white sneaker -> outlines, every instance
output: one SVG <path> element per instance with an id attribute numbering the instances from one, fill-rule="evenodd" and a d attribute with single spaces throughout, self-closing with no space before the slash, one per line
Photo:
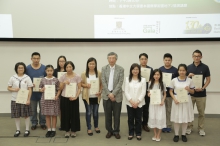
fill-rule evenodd
<path id="1" fill-rule="evenodd" d="M 192 131 L 191 129 L 187 129 L 186 132 L 187 135 L 190 135 Z"/>
<path id="2" fill-rule="evenodd" d="M 202 128 L 201 130 L 200 128 L 199 133 L 201 136 L 205 136 L 205 132 Z"/>

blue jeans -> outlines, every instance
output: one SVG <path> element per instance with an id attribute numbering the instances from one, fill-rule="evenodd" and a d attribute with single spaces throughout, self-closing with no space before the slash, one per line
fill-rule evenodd
<path id="1" fill-rule="evenodd" d="M 37 112 L 37 107 L 39 103 L 39 110 L 40 108 L 39 115 L 39 124 L 41 125 L 45 125 L 46 122 L 45 117 L 45 116 L 41 114 L 41 108 L 40 99 L 39 101 L 31 100 L 30 102 L 33 114 L 33 116 L 31 116 L 31 119 L 30 117 L 32 125 L 38 125 Z"/>
<path id="2" fill-rule="evenodd" d="M 94 127 L 97 128 L 98 128 L 98 120 L 99 116 L 98 114 L 99 104 L 92 104 L 88 105 L 87 101 L 83 100 L 85 105 L 86 111 L 86 117 L 87 129 L 90 130 L 91 130 L 92 125 L 91 124 L 91 116 L 93 113 Z"/>

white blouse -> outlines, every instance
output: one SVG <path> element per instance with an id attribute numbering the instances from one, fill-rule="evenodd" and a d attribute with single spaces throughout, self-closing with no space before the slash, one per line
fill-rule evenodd
<path id="1" fill-rule="evenodd" d="M 131 107 L 132 107 L 132 106 L 129 101 L 130 100 L 132 99 L 134 101 L 138 101 L 138 100 L 140 101 L 138 105 L 138 107 L 142 108 L 141 107 L 146 104 L 145 103 L 145 102 L 144 98 L 146 94 L 146 80 L 145 78 L 141 78 L 141 79 L 140 83 L 138 80 L 131 80 L 131 82 L 129 82 L 129 77 L 126 77 L 125 84 L 125 94 L 127 101 L 126 99 L 126 104 Z"/>
<path id="2" fill-rule="evenodd" d="M 33 87 L 32 81 L 31 81 L 30 77 L 25 74 L 21 77 L 19 77 L 16 75 L 18 74 L 14 75 L 9 79 L 8 86 L 11 86 L 13 88 L 28 89 L 28 87 Z M 12 92 L 12 96 L 11 99 L 12 101 L 16 101 L 17 95 L 18 92 Z"/>

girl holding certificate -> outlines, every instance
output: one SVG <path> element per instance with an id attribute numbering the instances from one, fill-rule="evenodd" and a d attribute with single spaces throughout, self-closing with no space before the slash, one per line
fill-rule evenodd
<path id="1" fill-rule="evenodd" d="M 52 65 L 48 65 L 45 67 L 45 71 L 47 75 L 46 77 L 42 78 L 40 83 L 39 88 L 40 92 L 45 92 L 42 94 L 41 103 L 41 113 L 46 116 L 46 123 L 48 130 L 45 136 L 48 137 L 54 137 L 56 134 L 56 129 L 57 117 L 59 114 L 60 109 L 59 96 L 60 93 L 59 88 L 59 83 L 58 79 L 53 76 L 54 69 Z"/>
<path id="2" fill-rule="evenodd" d="M 60 90 L 62 90 L 61 99 L 61 108 L 60 106 L 61 112 L 61 129 L 66 131 L 65 136 L 67 138 L 72 137 L 76 137 L 76 131 L 80 131 L 80 124 L 79 105 L 79 100 L 78 98 L 81 91 L 81 77 L 74 72 L 73 71 L 75 68 L 74 64 L 70 61 L 67 61 L 64 66 L 65 70 L 66 73 L 62 76 L 61 76 L 59 80 L 60 82 Z"/>
<path id="3" fill-rule="evenodd" d="M 82 95 L 83 101 L 85 105 L 86 110 L 86 114 L 87 132 L 90 137 L 91 135 L 92 137 L 93 133 L 91 129 L 91 114 L 93 114 L 94 124 L 94 126 L 96 133 L 100 133 L 100 131 L 98 127 L 98 117 L 99 117 L 98 113 L 99 105 L 101 97 L 101 92 L 102 88 L 101 83 L 101 74 L 97 69 L 97 62 L 95 58 L 89 58 L 87 62 L 86 72 L 83 72 L 81 75 L 82 81 L 82 85 L 81 85 L 83 88 Z"/>
<path id="4" fill-rule="evenodd" d="M 54 70 L 53 75 L 55 77 L 59 79 L 58 76 L 58 72 L 64 72 L 65 71 L 64 66 L 66 61 L 66 57 L 64 56 L 59 56 L 57 60 L 57 68 Z"/>
<path id="5" fill-rule="evenodd" d="M 8 83 L 8 88 L 6 89 L 12 93 L 11 96 L 11 117 L 15 119 L 16 129 L 17 127 L 16 133 L 15 131 L 14 137 L 18 137 L 20 134 L 20 117 L 24 117 L 25 119 L 26 130 L 24 134 L 24 138 L 25 137 L 29 136 L 30 133 L 29 128 L 30 116 L 32 116 L 32 112 L 30 104 L 30 98 L 32 93 L 32 89 L 33 85 L 31 80 L 30 77 L 25 74 L 26 72 L 26 65 L 22 62 L 18 62 L 15 66 L 15 70 L 16 74 L 11 77 Z M 19 90 L 23 90 L 27 92 L 28 92 L 27 97 L 23 97 L 24 103 L 26 104 L 18 104 L 16 100 L 19 93 Z"/>
<path id="6" fill-rule="evenodd" d="M 178 70 L 179 76 L 175 78 L 171 81 L 170 88 L 170 94 L 173 99 L 171 113 L 171 121 L 174 122 L 174 127 L 175 135 L 173 139 L 174 142 L 178 142 L 179 140 L 179 131 L 180 125 L 182 122 L 182 141 L 187 143 L 186 132 L 188 122 L 192 122 L 194 119 L 194 115 L 191 97 L 190 98 L 190 94 L 194 94 L 194 85 L 191 79 L 186 76 L 187 71 L 187 67 L 185 64 L 181 64 L 178 66 Z M 180 102 L 184 97 L 184 100 L 186 96 L 187 101 L 185 102 Z M 180 91 L 182 90 L 182 94 L 183 93 L 182 95 Z M 183 92 L 184 90 L 185 92 L 185 93 Z M 173 92 L 174 90 L 174 94 Z"/>
<path id="7" fill-rule="evenodd" d="M 53 76 L 59 79 L 59 75 L 58 74 L 62 72 L 63 74 L 65 70 L 64 67 L 66 61 L 66 57 L 61 55 L 61 56 L 58 57 L 57 62 L 57 67 L 54 71 Z M 61 128 L 61 111 L 59 116 L 60 120 L 60 126 L 59 130 L 63 130 Z"/>
<path id="8" fill-rule="evenodd" d="M 128 140 L 130 140 L 133 138 L 134 134 L 136 134 L 137 140 L 141 140 L 141 136 L 142 132 L 141 127 L 142 123 L 141 118 L 142 120 L 142 112 L 143 108 L 142 108 L 145 103 L 144 96 L 145 98 L 146 90 L 146 79 L 141 77 L 141 72 L 140 65 L 139 65 L 135 63 L 130 66 L 130 72 L 129 77 L 126 78 L 125 83 L 125 95 L 127 100 L 126 101 L 128 117 L 128 121 L 129 133 Z M 134 122 L 135 119 L 135 124 Z"/>
<path id="9" fill-rule="evenodd" d="M 155 141 L 159 142 L 161 140 L 161 136 L 160 135 L 163 128 L 166 128 L 166 113 L 165 106 L 164 102 L 166 98 L 166 86 L 163 82 L 162 79 L 162 73 L 159 69 L 155 69 L 153 72 L 153 77 L 150 82 L 149 84 L 148 91 L 148 95 L 151 99 L 150 105 L 149 108 L 149 118 L 148 125 L 150 128 L 154 128 L 154 137 L 152 137 L 152 140 Z M 158 100 L 159 101 L 154 103 L 154 101 Z M 157 94 L 153 94 L 154 91 Z"/>

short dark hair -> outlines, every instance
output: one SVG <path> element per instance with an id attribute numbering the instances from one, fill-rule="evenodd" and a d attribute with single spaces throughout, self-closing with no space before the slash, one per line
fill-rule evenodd
<path id="1" fill-rule="evenodd" d="M 168 58 L 170 58 L 172 61 L 172 55 L 170 53 L 166 53 L 166 55 L 165 53 L 163 59 Z"/>
<path id="2" fill-rule="evenodd" d="M 61 68 L 60 69 L 59 63 L 59 59 L 62 58 L 66 61 L 65 62 L 67 61 L 65 56 L 62 55 L 58 57 L 57 62 L 57 71 L 59 72 Z"/>
<path id="3" fill-rule="evenodd" d="M 139 59 L 143 56 L 145 56 L 148 60 L 148 55 L 146 53 L 142 53 L 139 55 Z"/>
<path id="4" fill-rule="evenodd" d="M 74 71 L 75 67 L 75 66 L 72 61 L 67 61 L 64 66 L 64 69 L 66 73 L 66 68 L 69 63 L 72 67 Z"/>
<path id="5" fill-rule="evenodd" d="M 182 67 L 186 70 L 187 73 L 187 65 L 185 64 L 179 64 L 178 69 L 179 72 L 179 68 Z"/>
<path id="6" fill-rule="evenodd" d="M 89 78 L 89 67 L 88 66 L 89 62 L 95 61 L 93 62 L 95 62 L 95 66 L 94 70 L 97 78 L 98 76 L 97 63 L 96 59 L 92 57 L 87 60 L 86 71 L 86 77 Z"/>
<path id="7" fill-rule="evenodd" d="M 26 66 L 23 62 L 19 62 L 15 64 L 15 68 L 14 69 L 16 73 L 18 73 L 17 69 L 18 71 L 18 66 L 21 65 L 24 67 L 24 75 L 26 72 Z"/>
<path id="8" fill-rule="evenodd" d="M 195 53 L 200 53 L 202 57 L 202 52 L 199 50 L 195 50 L 192 55 Z"/>
<path id="9" fill-rule="evenodd" d="M 36 52 L 33 52 L 31 56 L 32 58 L 34 55 L 38 55 L 40 58 L 41 56 L 40 57 L 40 53 Z"/>
<path id="10" fill-rule="evenodd" d="M 47 68 L 52 68 L 54 71 L 54 67 L 50 64 L 48 65 L 46 65 L 45 70 L 49 69 Z"/>
<path id="11" fill-rule="evenodd" d="M 130 68 L 129 81 L 130 83 L 131 81 L 133 76 L 132 71 L 135 67 L 138 67 L 139 71 L 138 76 L 139 83 L 141 80 L 141 69 L 139 64 L 135 63 L 133 63 Z"/>

